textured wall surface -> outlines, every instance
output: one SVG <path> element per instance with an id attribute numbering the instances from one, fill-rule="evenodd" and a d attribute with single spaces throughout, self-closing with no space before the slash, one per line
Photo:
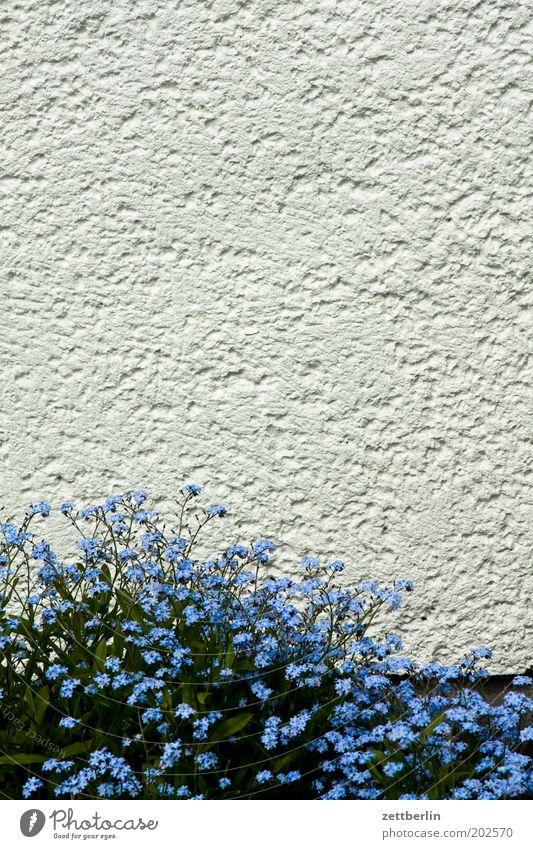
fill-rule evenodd
<path id="1" fill-rule="evenodd" d="M 495 672 L 523 669 L 531 660 L 531 572 L 527 560 L 532 493 L 527 478 L 531 409 L 526 355 L 532 317 L 527 236 L 530 230 L 528 147 L 530 22 L 527 0 L 250 0 L 159 0 L 17 0 L 4 0 L 0 9 L 1 197 L 2 283 L 0 455 L 3 505 L 12 513 L 37 497 L 86 499 L 144 484 L 167 507 L 181 482 L 207 483 L 209 501 L 227 503 L 234 513 L 219 530 L 225 540 L 269 535 L 282 546 L 278 561 L 289 570 L 305 552 L 343 557 L 350 579 L 412 577 L 418 586 L 402 620 L 407 645 L 422 657 L 454 658 L 473 644 L 495 647 Z"/>

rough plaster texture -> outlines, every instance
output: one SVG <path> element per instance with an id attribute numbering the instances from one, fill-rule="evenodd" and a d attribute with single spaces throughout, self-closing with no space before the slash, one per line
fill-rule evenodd
<path id="1" fill-rule="evenodd" d="M 527 558 L 531 495 L 527 474 L 531 414 L 526 354 L 532 316 L 527 237 L 531 221 L 528 203 L 529 3 L 518 0 L 399 0 L 113 1 L 4 0 L 0 12 L 2 282 L 0 462 L 4 505 L 14 512 L 36 497 L 92 499 L 123 488 L 145 484 L 167 508 L 178 485 L 189 479 L 208 484 L 209 500 L 227 502 L 235 514 L 220 530 L 225 540 L 270 535 L 281 544 L 280 564 L 289 570 L 304 552 L 343 557 L 351 578 L 413 576 L 418 587 L 402 621 L 407 643 L 420 657 L 455 658 L 472 644 L 490 644 L 496 651 L 494 671 L 522 670 L 531 661 L 531 575 Z"/>

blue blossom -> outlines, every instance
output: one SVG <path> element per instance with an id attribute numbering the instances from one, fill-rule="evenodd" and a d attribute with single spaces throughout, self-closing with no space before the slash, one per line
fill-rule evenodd
<path id="1" fill-rule="evenodd" d="M 138 558 L 138 553 L 133 549 L 127 547 L 119 551 L 119 558 L 121 563 L 126 563 L 129 561 L 134 560 Z"/>
<path id="2" fill-rule="evenodd" d="M 273 694 L 273 689 L 264 685 L 260 680 L 255 680 L 251 685 L 251 691 L 258 699 L 263 700 L 267 700 Z"/>
<path id="3" fill-rule="evenodd" d="M 139 490 L 135 491 L 132 491 L 127 494 L 126 497 L 135 507 L 139 507 L 143 505 L 148 499 L 148 494 L 143 490 Z"/>
<path id="4" fill-rule="evenodd" d="M 268 563 L 269 555 L 274 553 L 276 550 L 276 544 L 270 539 L 258 539 L 252 546 L 250 553 L 251 560 L 257 560 L 261 563 Z"/>
<path id="5" fill-rule="evenodd" d="M 99 797 L 110 799 L 115 797 L 119 788 L 116 783 L 112 782 L 101 782 L 97 787 L 97 793 Z"/>
<path id="6" fill-rule="evenodd" d="M 56 772 L 62 772 L 70 770 L 74 765 L 74 761 L 69 760 L 65 761 L 60 761 L 56 759 L 49 759 L 43 763 L 41 769 L 45 772 L 51 771 Z"/>
<path id="7" fill-rule="evenodd" d="M 51 505 L 46 501 L 42 500 L 35 504 L 31 504 L 27 511 L 28 516 L 39 514 L 43 517 L 48 517 L 52 509 Z"/>
<path id="8" fill-rule="evenodd" d="M 228 548 L 226 552 L 227 556 L 231 558 L 237 557 L 242 558 L 246 557 L 248 554 L 248 550 L 245 546 L 239 545 L 233 545 Z"/>
<path id="9" fill-rule="evenodd" d="M 0 529 L 3 533 L 7 544 L 11 545 L 20 546 L 33 537 L 33 534 L 29 532 L 21 532 L 17 526 L 12 523 L 7 523 L 0 525 Z"/>
<path id="10" fill-rule="evenodd" d="M 81 685 L 80 679 L 72 678 L 62 681 L 60 688 L 60 696 L 67 698 L 71 697 L 76 687 Z"/>
<path id="11" fill-rule="evenodd" d="M 197 484 L 192 483 L 186 485 L 182 487 L 182 492 L 196 496 L 200 494 L 203 488 Z"/>
<path id="12" fill-rule="evenodd" d="M 22 789 L 22 794 L 24 798 L 28 798 L 36 792 L 40 787 L 44 786 L 43 781 L 35 777 L 30 777 L 25 783 Z"/>
<path id="13" fill-rule="evenodd" d="M 292 770 L 285 774 L 281 772 L 276 775 L 277 780 L 282 784 L 288 783 L 292 783 L 299 780 L 301 777 L 301 773 L 296 770 Z"/>
<path id="14" fill-rule="evenodd" d="M 197 754 L 196 761 L 197 764 L 200 769 L 205 770 L 213 769 L 217 766 L 218 762 L 218 758 L 216 754 L 212 752 L 205 752 L 198 755 Z"/>
<path id="15" fill-rule="evenodd" d="M 96 558 L 100 552 L 102 548 L 102 541 L 98 539 L 92 538 L 86 538 L 77 542 L 76 547 L 85 554 L 88 559 Z"/>
<path id="16" fill-rule="evenodd" d="M 149 708 L 142 713 L 141 718 L 144 725 L 150 722 L 159 722 L 163 719 L 163 715 L 160 709 L 156 708 Z"/>
<path id="17" fill-rule="evenodd" d="M 182 747 L 181 740 L 178 739 L 172 742 L 164 744 L 160 760 L 160 766 L 163 770 L 171 767 L 179 761 L 182 755 Z"/>
<path id="18" fill-rule="evenodd" d="M 204 509 L 204 511 L 207 515 L 212 516 L 224 517 L 227 513 L 227 508 L 222 505 L 212 505 Z"/>
<path id="19" fill-rule="evenodd" d="M 96 506 L 90 506 L 83 508 L 80 512 L 81 518 L 87 521 L 92 517 L 98 515 L 100 507 Z"/>
<path id="20" fill-rule="evenodd" d="M 57 620 L 57 615 L 54 610 L 47 609 L 42 612 L 41 620 L 41 624 L 44 626 L 52 624 Z"/>
<path id="21" fill-rule="evenodd" d="M 383 765 L 383 771 L 387 777 L 393 777 L 402 771 L 404 767 L 402 763 L 396 762 L 390 762 Z"/>
<path id="22" fill-rule="evenodd" d="M 413 592 L 414 588 L 413 582 L 410 580 L 400 579 L 395 582 L 394 588 L 396 592 L 402 591 Z"/>
<path id="23" fill-rule="evenodd" d="M 489 648 L 485 647 L 480 647 L 476 648 L 471 648 L 471 652 L 475 659 L 490 659 L 492 656 L 492 652 Z"/>
<path id="24" fill-rule="evenodd" d="M 133 517 L 135 522 L 138 524 L 145 524 L 151 521 L 155 521 L 158 517 L 157 512 L 153 511 L 140 510 L 140 511 L 135 512 Z"/>
<path id="25" fill-rule="evenodd" d="M 264 731 L 261 737 L 261 740 L 266 749 L 273 749 L 278 744 L 279 736 L 279 726 L 281 723 L 281 718 L 273 716 L 266 719 L 264 727 Z"/>
<path id="26" fill-rule="evenodd" d="M 59 721 L 59 726 L 67 728 L 73 728 L 80 724 L 80 720 L 70 717 L 64 717 Z"/>
<path id="27" fill-rule="evenodd" d="M 78 561 L 64 566 L 47 540 L 38 541 L 11 522 L 0 526 L 0 604 L 9 599 L 19 562 L 32 557 L 23 616 L 7 609 L 0 615 L 0 644 L 5 662 L 13 667 L 8 707 L 25 698 L 19 677 L 37 691 L 47 681 L 51 700 L 72 699 L 69 710 L 84 719 L 62 716 L 59 725 L 79 732 L 64 735 L 66 747 L 77 738 L 89 746 L 82 759 L 66 760 L 66 753 L 43 763 L 41 788 L 43 796 L 184 799 L 289 795 L 291 782 L 301 782 L 296 795 L 329 799 L 380 799 L 386 793 L 401 798 L 427 799 L 436 776 L 462 763 L 459 784 L 443 783 L 443 798 L 474 799 L 524 798 L 532 790 L 531 760 L 525 751 L 533 732 L 527 725 L 533 704 L 523 692 L 508 692 L 500 705 L 491 705 L 479 691 L 478 682 L 489 674 L 481 663 L 491 656 L 488 648 L 475 649 L 454 665 L 418 664 L 402 654 L 401 640 L 392 633 L 381 637 L 374 611 L 398 607 L 413 585 L 402 578 L 386 588 L 367 580 L 355 588 L 337 580 L 341 560 L 321 565 L 318 558 L 306 556 L 299 576 L 276 576 L 267 564 L 276 547 L 271 540 L 258 540 L 250 546 L 223 546 L 206 560 L 195 556 L 195 531 L 189 539 L 160 524 L 157 513 L 143 509 L 146 493 L 141 491 L 108 497 L 100 507 L 85 508 L 85 519 L 94 521 L 94 536 L 78 540 Z M 110 749 L 91 747 L 91 728 L 103 726 L 109 730 Z M 14 792 L 10 784 L 25 771 L 16 769 L 7 779 L 10 792 L 20 793 L 27 771 Z M 186 512 L 192 499 L 183 498 L 180 528 L 189 528 Z M 531 687 L 530 676 L 515 676 L 513 687 Z M 92 654 L 105 644 L 105 657 L 95 661 Z M 54 725 L 59 719 L 47 710 L 44 721 Z M 39 619 L 27 610 L 38 603 Z M 192 782 L 179 785 L 180 774 Z M 64 504 L 67 516 L 75 505 Z M 184 488 L 184 496 L 200 494 Z"/>
<path id="28" fill-rule="evenodd" d="M 306 556 L 301 559 L 300 565 L 302 569 L 315 569 L 319 567 L 320 563 L 319 559 L 313 556 Z"/>
<path id="29" fill-rule="evenodd" d="M 174 712 L 175 716 L 182 719 L 186 719 L 194 715 L 197 712 L 190 705 L 185 703 L 180 703 L 176 708 Z"/>
<path id="30" fill-rule="evenodd" d="M 149 651 L 141 653 L 143 658 L 147 664 L 152 665 L 157 663 L 161 661 L 161 654 L 156 651 Z"/>
<path id="31" fill-rule="evenodd" d="M 107 497 L 104 503 L 102 508 L 105 513 L 115 511 L 117 506 L 122 503 L 123 499 L 123 495 L 112 495 Z"/>
<path id="32" fill-rule="evenodd" d="M 48 680 L 55 680 L 61 675 L 68 674 L 68 667 L 58 664 L 52 664 L 45 670 L 45 675 Z"/>
<path id="33" fill-rule="evenodd" d="M 187 540 L 183 537 L 174 537 L 174 542 L 163 551 L 163 557 L 170 562 L 176 562 L 182 558 L 183 552 L 187 544 Z"/>
<path id="34" fill-rule="evenodd" d="M 140 542 L 142 547 L 146 552 L 150 554 L 154 553 L 157 549 L 157 547 L 163 538 L 161 532 L 157 531 L 153 532 L 148 532 L 142 535 Z"/>

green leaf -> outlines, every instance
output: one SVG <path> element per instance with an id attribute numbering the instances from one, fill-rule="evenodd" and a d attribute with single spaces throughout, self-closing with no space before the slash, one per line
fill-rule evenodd
<path id="1" fill-rule="evenodd" d="M 122 657 L 126 645 L 125 641 L 123 637 L 115 633 L 113 640 L 113 653 L 115 657 Z"/>
<path id="2" fill-rule="evenodd" d="M 29 685 L 25 685 L 24 699 L 28 706 L 27 711 L 29 716 L 32 717 L 34 716 L 35 712 L 33 697 L 32 691 Z"/>
<path id="3" fill-rule="evenodd" d="M 120 607 L 125 615 L 130 619 L 142 623 L 143 621 L 142 617 L 139 612 L 135 601 L 132 596 L 131 596 L 123 590 L 117 587 L 114 591 Z"/>
<path id="4" fill-rule="evenodd" d="M 35 699 L 35 710 L 34 715 L 36 723 L 39 727 L 41 723 L 49 703 L 49 688 L 45 684 L 37 693 Z"/>
<path id="5" fill-rule="evenodd" d="M 69 757 L 69 756 L 82 753 L 89 751 L 92 747 L 91 741 L 81 741 L 72 744 L 66 747 L 62 750 L 65 756 Z"/>
<path id="6" fill-rule="evenodd" d="M 419 742 L 423 744 L 426 740 L 432 734 L 436 727 L 440 725 L 446 717 L 446 712 L 449 708 L 447 707 L 436 716 L 421 732 L 419 736 Z"/>
<path id="7" fill-rule="evenodd" d="M 107 654 L 107 649 L 106 638 L 102 638 L 99 642 L 94 654 L 94 668 L 100 672 L 104 672 L 105 668 L 105 661 Z"/>
<path id="8" fill-rule="evenodd" d="M 220 741 L 235 734 L 245 728 L 253 717 L 253 713 L 244 713 L 223 721 L 216 727 L 211 739 L 214 741 Z"/>
<path id="9" fill-rule="evenodd" d="M 16 765 L 22 766 L 23 765 L 35 763 L 41 763 L 49 759 L 49 756 L 44 756 L 33 754 L 16 754 L 12 756 L 6 756 L 0 757 L 0 765 L 7 765 L 11 766 Z"/>
<path id="10" fill-rule="evenodd" d="M 273 765 L 273 771 L 276 772 L 282 769 L 290 763 L 302 753 L 299 749 L 288 753 L 283 756 L 275 761 Z"/>

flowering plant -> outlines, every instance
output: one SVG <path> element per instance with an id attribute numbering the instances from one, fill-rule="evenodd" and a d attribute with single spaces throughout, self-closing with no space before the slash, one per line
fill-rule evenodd
<path id="1" fill-rule="evenodd" d="M 183 488 L 175 527 L 170 533 L 147 504 L 143 490 L 109 497 L 103 504 L 79 510 L 70 502 L 59 508 L 78 536 L 73 562 L 61 560 L 47 540 L 38 540 L 30 529 L 35 516 L 47 517 L 52 509 L 46 501 L 31 505 L 22 524 L 0 524 L 0 769 L 2 793 L 8 797 L 205 799 L 259 798 L 383 799 L 520 798 L 531 792 L 532 769 L 525 747 L 533 735 L 525 720 L 533 703 L 518 691 L 509 692 L 500 706 L 489 704 L 475 687 L 488 673 L 478 666 L 491 652 L 476 648 L 456 666 L 421 665 L 400 655 L 401 641 L 393 634 L 373 635 L 377 613 L 399 608 L 404 594 L 414 589 L 407 579 L 384 588 L 368 580 L 351 589 L 338 580 L 344 565 L 337 560 L 324 565 L 311 556 L 302 559 L 299 579 L 272 575 L 273 542 L 265 538 L 248 545 L 233 544 L 207 560 L 195 557 L 201 529 L 227 514 L 223 505 L 195 509 L 202 488 L 192 483 Z M 517 688 L 532 681 L 525 676 L 514 679 Z"/>

